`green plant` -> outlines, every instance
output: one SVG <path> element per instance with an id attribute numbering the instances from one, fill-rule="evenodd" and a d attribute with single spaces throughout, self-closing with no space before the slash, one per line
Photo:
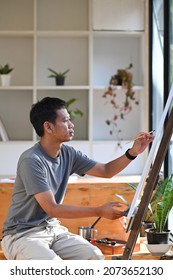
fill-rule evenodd
<path id="1" fill-rule="evenodd" d="M 163 175 L 160 171 L 160 173 L 158 177 L 158 181 L 155 188 L 153 192 L 153 194 L 147 209 L 145 214 L 144 221 L 146 223 L 154 223 L 154 215 L 157 203 L 161 201 L 164 192 Z M 137 187 L 137 186 L 131 183 L 128 185 L 136 191 Z"/>
<path id="2" fill-rule="evenodd" d="M 158 181 L 154 190 L 153 193 L 152 197 L 148 206 L 147 210 L 145 214 L 144 222 L 146 223 L 150 223 L 154 224 L 154 215 L 156 208 L 157 202 L 158 204 L 161 200 L 164 193 L 165 185 L 163 180 L 163 176 L 162 172 L 160 172 L 158 177 Z M 116 193 L 116 196 L 120 198 L 128 207 L 130 206 L 129 202 L 121 195 L 117 195 Z M 132 183 L 128 183 L 129 186 L 135 191 L 137 190 L 137 186 L 136 185 Z"/>
<path id="3" fill-rule="evenodd" d="M 10 68 L 9 64 L 5 64 L 4 66 L 0 65 L 0 75 L 3 75 L 8 74 L 13 71 L 13 68 Z"/>
<path id="4" fill-rule="evenodd" d="M 50 68 L 47 69 L 52 73 L 52 74 L 47 77 L 52 78 L 63 77 L 67 77 L 65 75 L 71 70 L 69 69 L 65 70 L 67 71 L 61 72 L 57 72 L 54 70 Z"/>
<path id="5" fill-rule="evenodd" d="M 157 186 L 154 192 L 146 212 L 144 221 L 147 222 L 151 222 L 153 225 L 154 230 L 157 232 L 163 232 L 169 214 L 173 206 L 173 174 L 161 181 Z M 133 184 L 129 184 L 134 190 L 137 187 Z"/>
<path id="6" fill-rule="evenodd" d="M 66 107 L 70 115 L 72 120 L 74 120 L 77 115 L 81 116 L 81 117 L 83 116 L 83 112 L 79 109 L 78 108 L 74 109 L 70 109 L 71 105 L 76 102 L 76 99 L 74 98 L 71 99 L 66 102 Z"/>
<path id="7" fill-rule="evenodd" d="M 162 198 L 160 202 L 157 202 L 154 213 L 154 228 L 156 232 L 163 232 L 167 221 L 168 216 L 173 206 L 173 174 L 172 174 L 164 180 L 162 184 L 163 192 Z"/>

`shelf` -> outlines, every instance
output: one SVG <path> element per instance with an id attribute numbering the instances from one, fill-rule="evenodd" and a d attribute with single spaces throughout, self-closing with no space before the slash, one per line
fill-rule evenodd
<path id="1" fill-rule="evenodd" d="M 33 102 L 32 92 L 29 90 L 24 90 L 20 91 L 16 90 L 12 91 L 2 91 L 1 89 L 0 94 L 0 115 L 7 132 L 8 136 L 10 140 L 32 140 L 32 129 L 31 125 L 29 121 L 29 113 L 31 106 Z"/>
<path id="2" fill-rule="evenodd" d="M 70 70 L 65 80 L 65 85 L 88 85 L 89 81 L 88 74 L 88 40 L 85 38 L 52 38 L 52 37 L 48 39 L 46 38 L 39 38 L 37 44 L 37 74 L 38 80 L 37 84 L 40 86 L 47 85 L 54 85 L 55 83 L 54 79 L 47 78 L 50 73 L 47 68 L 51 68 L 58 72 L 62 72 L 69 68 Z"/>
<path id="3" fill-rule="evenodd" d="M 0 86 L 0 91 L 3 90 L 3 91 L 7 91 L 20 90 L 18 91 L 22 90 L 20 91 L 25 90 L 32 90 L 35 88 L 32 86 L 12 86 L 4 87 Z"/>
<path id="4" fill-rule="evenodd" d="M 35 34 L 38 38 L 57 37 L 66 37 L 70 38 L 70 37 L 74 38 L 86 37 L 86 39 L 89 35 L 90 34 L 89 31 L 79 31 L 81 30 L 71 31 L 35 31 L 31 30 L 26 31 L 20 30 L 16 31 L 11 31 L 5 30 L 7 31 L 0 31 L 0 37 L 33 37 Z"/>
<path id="5" fill-rule="evenodd" d="M 14 69 L 11 74 L 11 85 L 14 86 L 31 86 L 33 83 L 33 39 L 28 37 L 24 38 L 25 37 L 8 37 L 4 38 L 0 37 L 0 60 L 2 65 L 3 65 L 7 63 Z"/>
<path id="6" fill-rule="evenodd" d="M 140 38 L 144 36 L 144 30 L 140 31 L 131 31 L 133 30 L 129 31 L 125 30 L 124 31 L 120 30 L 122 31 L 117 30 L 119 31 L 111 30 L 113 31 L 107 30 L 93 30 L 93 36 L 98 37 L 115 37 L 113 38 L 120 37 L 125 37 Z"/>
<path id="7" fill-rule="evenodd" d="M 88 32 L 90 31 L 82 31 L 78 30 L 72 31 L 69 30 L 65 31 L 59 30 L 61 31 L 47 31 L 43 30 L 45 31 L 37 31 L 36 33 L 37 37 L 41 37 L 39 38 L 45 37 L 43 38 L 48 37 L 66 37 L 70 38 L 70 37 L 74 38 L 77 37 L 75 38 L 82 37 L 88 37 L 90 33 Z"/>
<path id="8" fill-rule="evenodd" d="M 62 86 L 37 86 L 37 90 L 59 90 L 63 91 L 66 90 L 87 90 L 91 87 L 87 86 L 79 85 L 75 86 L 69 85 L 66 86 L 66 85 Z"/>
<path id="9" fill-rule="evenodd" d="M 0 31 L 0 38 L 3 37 L 13 37 L 11 38 L 16 37 L 33 37 L 34 35 L 34 31 L 30 30 L 32 31 L 25 31 L 21 30 L 17 31 L 16 30 L 14 31 Z"/>
<path id="10" fill-rule="evenodd" d="M 144 82 L 143 72 L 138 69 L 142 69 L 142 65 L 143 61 L 141 60 L 142 54 L 142 47 L 141 49 L 142 43 L 141 38 L 137 37 L 116 37 L 112 36 L 107 38 L 98 36 L 100 37 L 94 37 L 93 42 L 93 82 L 95 87 L 102 85 L 107 85 L 112 75 L 116 74 L 118 69 L 125 69 L 131 63 L 133 63 L 133 68 L 130 70 L 133 74 L 133 78 L 134 84 L 142 85 Z"/>
<path id="11" fill-rule="evenodd" d="M 106 85 L 100 86 L 102 85 L 95 87 L 93 88 L 95 92 L 96 91 L 104 90 L 108 87 Z M 143 89 L 144 87 L 140 85 L 137 85 L 133 86 L 133 88 L 134 91 L 139 91 Z M 115 88 L 119 91 L 123 90 L 122 89 L 122 86 L 115 86 Z"/>
<path id="12" fill-rule="evenodd" d="M 96 30 L 109 30 L 120 31 L 124 30 L 131 31 L 143 31 L 145 27 L 144 24 L 144 18 L 145 2 L 144 0 L 138 1 L 140 0 L 131 0 L 129 1 L 125 0 L 121 0 L 121 2 L 118 0 L 109 0 L 109 6 L 107 0 L 94 0 L 93 3 L 93 29 Z"/>
<path id="13" fill-rule="evenodd" d="M 29 0 L 31 1 L 25 0 L 12 0 L 14 1 L 8 0 L 0 0 L 0 30 L 4 30 L 13 31 L 22 30 L 27 32 L 29 30 L 33 30 L 33 18 L 34 12 L 33 14 L 34 8 L 34 0 Z"/>
<path id="14" fill-rule="evenodd" d="M 74 31 L 77 30 L 88 30 L 89 23 L 88 22 L 88 0 L 74 0 L 69 2 L 68 0 L 51 0 L 51 6 L 50 4 L 50 0 L 38 0 L 37 3 L 37 29 L 40 30 L 65 30 L 63 31 L 70 30 Z M 49 18 L 49 21 L 44 19 Z"/>
<path id="15" fill-rule="evenodd" d="M 118 140 L 117 136 L 110 137 L 108 126 L 105 125 L 105 121 L 112 112 L 109 106 L 105 106 L 104 101 L 101 96 L 107 87 L 111 76 L 117 73 L 117 69 L 124 68 L 133 63 L 131 71 L 133 75 L 134 87 L 140 102 L 128 117 L 128 122 L 120 122 L 123 139 L 133 139 L 137 132 L 147 130 L 148 124 L 147 116 L 148 108 L 147 72 L 148 66 L 146 39 L 148 35 L 145 29 L 147 22 L 143 7 L 146 0 L 131 0 L 130 5 L 128 0 L 110 0 L 108 5 L 106 0 L 0 0 L 0 64 L 9 64 L 14 69 L 11 74 L 11 87 L 2 87 L 0 82 L 0 116 L 9 136 L 9 150 L 16 147 L 18 152 L 13 157 L 11 170 L 15 170 L 16 158 L 21 150 L 18 145 L 19 141 L 23 142 L 22 149 L 28 147 L 28 141 L 33 144 L 38 139 L 29 121 L 29 112 L 33 103 L 47 96 L 62 98 L 66 101 L 72 98 L 77 98 L 72 108 L 78 108 L 84 113 L 83 117 L 78 117 L 73 121 L 75 126 L 75 136 L 73 141 L 69 143 L 93 158 L 99 158 L 102 154 L 102 161 L 107 160 L 107 155 L 111 153 L 114 157 L 114 145 Z M 64 86 L 55 86 L 55 78 L 49 78 L 50 73 L 48 67 L 58 72 L 62 72 L 69 68 L 70 70 L 66 77 Z M 123 13 L 128 19 L 128 29 L 124 27 L 124 16 L 118 17 Z M 121 99 L 122 88 L 117 86 L 117 96 Z M 110 148 L 110 153 L 101 153 L 106 147 Z M 1 149 L 5 146 L 8 151 L 6 142 L 0 142 Z M 117 23 L 122 28 L 115 28 Z M 136 170 L 141 170 L 141 164 Z M 115 2 L 118 7 L 115 11 Z M 133 28 L 135 23 L 138 28 Z M 126 10 L 128 6 L 130 13 Z M 107 26 L 112 22 L 111 27 Z M 99 14 L 102 15 L 101 20 Z"/>

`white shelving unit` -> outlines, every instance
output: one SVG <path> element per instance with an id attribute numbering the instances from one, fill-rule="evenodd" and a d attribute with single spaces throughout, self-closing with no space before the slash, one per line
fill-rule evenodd
<path id="1" fill-rule="evenodd" d="M 147 16 L 145 10 L 147 4 L 146 0 L 68 0 L 0 0 L 0 64 L 9 63 L 13 68 L 11 86 L 6 88 L 0 86 L 0 117 L 6 129 L 10 140 L 6 142 L 0 142 L 0 175 L 9 174 L 15 174 L 17 161 L 21 152 L 33 144 L 38 139 L 29 122 L 29 113 L 32 103 L 46 96 L 55 96 L 67 100 L 74 98 L 78 99 L 73 106 L 79 108 L 85 113 L 82 118 L 78 117 L 74 122 L 76 126 L 74 140 L 69 144 L 81 150 L 89 156 L 104 161 L 122 154 L 127 148 L 126 141 L 134 138 L 139 131 L 148 129 L 147 124 L 147 106 L 148 94 L 146 68 L 147 70 Z M 102 96 L 111 76 L 116 73 L 118 68 L 125 68 L 131 61 L 134 66 L 132 70 L 134 79 L 136 95 L 139 100 L 139 106 L 135 106 L 132 113 L 125 122 L 120 123 L 123 129 L 123 149 L 116 150 L 116 139 L 111 136 L 105 121 L 110 112 L 109 107 L 105 106 Z M 60 71 L 70 68 L 64 86 L 56 86 L 53 79 L 48 78 L 49 72 L 48 67 Z M 140 174 L 145 160 L 145 154 L 123 172 L 125 173 Z M 121 96 L 121 88 L 117 94 Z"/>

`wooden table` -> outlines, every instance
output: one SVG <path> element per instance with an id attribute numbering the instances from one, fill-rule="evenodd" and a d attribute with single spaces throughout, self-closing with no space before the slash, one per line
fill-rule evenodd
<path id="1" fill-rule="evenodd" d="M 69 181 L 67 190 L 64 201 L 64 204 L 67 204 L 83 206 L 96 206 L 112 201 L 117 201 L 122 202 L 114 194 L 120 194 L 124 196 L 127 201 L 131 202 L 133 198 L 134 194 L 134 190 L 127 183 L 133 183 L 138 184 L 141 176 L 117 176 L 111 179 L 105 179 L 86 176 L 82 178 L 71 177 Z M 102 218 L 95 227 L 98 231 L 98 238 L 115 238 L 122 239 L 126 241 L 128 239 L 128 235 L 125 231 L 123 223 L 123 218 L 116 220 L 112 221 L 107 219 Z M 0 182 L 0 240 L 2 236 L 1 232 L 3 223 L 10 203 L 14 183 L 6 183 Z M 69 228 L 70 231 L 74 233 L 78 233 L 78 226 L 91 226 L 97 218 L 81 218 L 79 219 L 60 219 L 61 223 L 65 226 Z M 122 209 L 126 208 L 125 204 Z"/>

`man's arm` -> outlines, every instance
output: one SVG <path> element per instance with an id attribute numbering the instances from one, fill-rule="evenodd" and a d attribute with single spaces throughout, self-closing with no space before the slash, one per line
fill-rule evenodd
<path id="1" fill-rule="evenodd" d="M 92 168 L 85 173 L 92 176 L 110 178 L 122 171 L 125 168 L 125 166 L 126 168 L 131 161 L 125 154 L 118 158 L 107 163 L 96 163 L 96 165 Z M 143 132 L 139 134 L 138 134 L 131 149 L 129 149 L 128 153 L 133 157 L 135 157 L 141 153 L 147 148 L 149 143 L 153 141 L 154 137 L 154 136 L 148 133 Z"/>
<path id="2" fill-rule="evenodd" d="M 124 211 L 120 211 L 114 207 L 121 207 L 121 204 L 114 202 L 107 203 L 103 205 L 95 207 L 85 207 L 69 205 L 61 204 L 57 204 L 55 200 L 54 196 L 51 190 L 43 192 L 33 195 L 42 208 L 50 217 L 63 218 L 73 218 L 94 217 L 102 217 L 113 220 L 121 217 L 124 215 Z"/>

